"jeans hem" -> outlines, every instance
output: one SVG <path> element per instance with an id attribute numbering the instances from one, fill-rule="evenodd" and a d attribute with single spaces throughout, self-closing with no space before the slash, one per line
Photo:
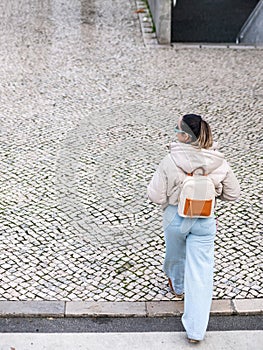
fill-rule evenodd
<path id="1" fill-rule="evenodd" d="M 188 339 L 192 339 L 196 340 L 201 341 L 204 339 L 206 331 L 203 335 L 204 336 L 200 336 L 200 332 L 198 336 L 196 332 L 196 334 L 194 333 L 190 333 L 192 332 L 187 331 L 187 326 L 186 328 L 185 324 L 183 316 L 184 318 L 184 314 L 181 319 L 183 326 L 186 332 L 187 336 Z"/>
<path id="2" fill-rule="evenodd" d="M 166 275 L 167 279 L 170 279 L 172 283 L 173 289 L 176 294 L 181 295 L 179 294 L 184 294 L 184 288 L 181 289 L 175 288 L 172 281 L 173 281 L 172 276 L 168 276 L 170 275 L 168 274 L 164 271 L 165 275 Z M 180 289 L 180 293 L 179 291 Z"/>

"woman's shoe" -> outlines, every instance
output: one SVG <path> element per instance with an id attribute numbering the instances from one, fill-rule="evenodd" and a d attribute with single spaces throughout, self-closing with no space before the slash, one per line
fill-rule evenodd
<path id="1" fill-rule="evenodd" d="M 192 339 L 188 338 L 189 343 L 196 344 L 200 342 L 199 340 Z"/>
<path id="2" fill-rule="evenodd" d="M 182 293 L 183 294 L 178 294 L 174 291 L 171 279 L 169 278 L 168 277 L 168 281 L 170 289 L 172 293 L 173 295 L 174 293 L 175 299 L 176 300 L 183 300 L 184 298 L 184 294 Z"/>

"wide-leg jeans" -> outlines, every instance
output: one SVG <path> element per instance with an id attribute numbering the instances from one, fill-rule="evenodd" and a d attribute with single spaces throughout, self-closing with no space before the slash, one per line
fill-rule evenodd
<path id="1" fill-rule="evenodd" d="M 216 225 L 215 218 L 184 218 L 179 216 L 177 212 L 177 206 L 169 205 L 164 212 L 163 221 L 166 250 L 163 269 L 166 275 L 171 279 L 174 290 L 177 294 L 184 293 L 184 313 L 182 317 L 182 322 L 189 338 L 200 340 L 204 338 L 208 323 L 213 293 L 214 246 L 214 241 L 216 233 Z"/>

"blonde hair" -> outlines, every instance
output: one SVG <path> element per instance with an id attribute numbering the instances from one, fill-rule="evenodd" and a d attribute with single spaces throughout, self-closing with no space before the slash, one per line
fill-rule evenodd
<path id="1" fill-rule="evenodd" d="M 209 125 L 206 121 L 202 119 L 201 121 L 200 130 L 200 134 L 196 142 L 197 142 L 199 147 L 201 148 L 208 149 L 213 146 L 213 140 L 212 133 L 211 129 Z"/>

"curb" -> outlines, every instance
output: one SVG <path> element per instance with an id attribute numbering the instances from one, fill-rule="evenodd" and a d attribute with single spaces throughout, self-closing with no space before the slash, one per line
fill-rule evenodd
<path id="1" fill-rule="evenodd" d="M 147 47 L 159 47 L 158 41 L 156 35 L 156 34 L 153 30 L 153 22 L 151 16 L 151 15 L 145 1 L 141 0 L 136 0 L 136 4 L 137 12 L 141 29 L 144 45 Z"/>
<path id="2" fill-rule="evenodd" d="M 158 317 L 181 316 L 183 312 L 183 301 L 157 301 L 135 302 L 115 302 L 73 301 L 0 301 L 0 318 L 13 317 L 52 317 L 57 318 L 64 317 Z M 239 315 L 263 315 L 263 299 L 228 299 L 226 300 L 213 300 L 210 315 L 222 316 Z"/>

